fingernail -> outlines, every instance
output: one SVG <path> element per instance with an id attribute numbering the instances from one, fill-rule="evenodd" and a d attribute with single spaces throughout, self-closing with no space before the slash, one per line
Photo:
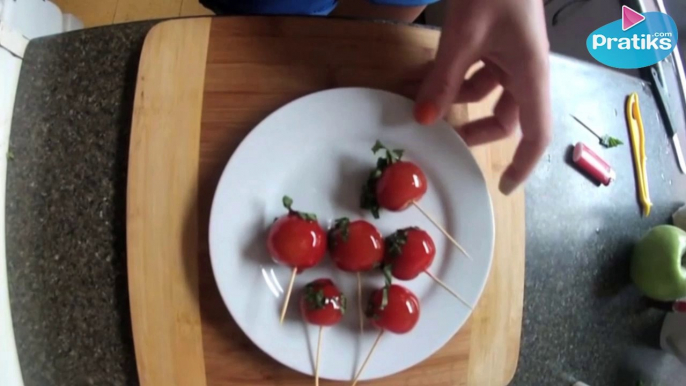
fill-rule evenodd
<path id="1" fill-rule="evenodd" d="M 438 109 L 437 105 L 433 102 L 425 101 L 416 104 L 414 108 L 414 117 L 417 122 L 423 125 L 430 125 L 434 123 L 438 118 Z"/>
<path id="2" fill-rule="evenodd" d="M 499 185 L 499 189 L 503 195 L 510 195 L 518 186 L 516 182 L 510 178 L 506 176 L 503 176 L 500 181 Z"/>

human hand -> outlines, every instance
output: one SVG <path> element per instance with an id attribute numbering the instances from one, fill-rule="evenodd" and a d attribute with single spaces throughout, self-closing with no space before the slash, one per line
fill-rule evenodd
<path id="1" fill-rule="evenodd" d="M 422 82 L 417 98 L 414 112 L 416 120 L 423 124 L 430 124 L 444 116 L 453 103 L 467 103 L 481 100 L 500 84 L 504 90 L 494 109 L 493 116 L 470 122 L 459 129 L 460 134 L 468 145 L 472 146 L 502 139 L 514 133 L 520 121 L 522 137 L 511 163 L 501 177 L 499 188 L 502 193 L 509 194 L 525 181 L 543 154 L 551 138 L 551 116 L 548 59 L 549 44 L 547 38 L 542 0 L 448 0 L 447 13 L 434 65 Z M 468 69 L 480 59 L 486 64 L 466 81 L 465 77 Z"/>

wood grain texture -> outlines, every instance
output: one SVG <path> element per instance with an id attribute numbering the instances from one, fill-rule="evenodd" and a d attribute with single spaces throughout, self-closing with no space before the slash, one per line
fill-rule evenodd
<path id="1" fill-rule="evenodd" d="M 182 3 L 180 11 L 179 16 L 200 16 L 213 15 L 214 13 L 200 4 L 199 0 L 182 0 Z"/>
<path id="2" fill-rule="evenodd" d="M 190 19 L 157 24 L 146 37 L 139 67 L 131 133 L 127 198 L 127 259 L 132 325 L 140 384 L 144 386 L 173 385 L 205 385 L 205 378 L 198 294 L 198 233 L 197 188 L 200 148 L 200 128 L 206 53 L 210 19 Z M 196 76 L 186 76 L 190 72 Z"/>
<path id="3" fill-rule="evenodd" d="M 520 189 L 506 197 L 498 192 L 499 178 L 511 161 L 517 142 L 513 138 L 473 149 L 474 154 L 486 178 L 488 187 L 492 197 L 496 223 L 496 239 L 492 269 L 481 299 L 471 318 L 472 322 L 472 332 L 470 342 L 469 370 L 468 377 L 470 385 L 487 386 L 500 386 L 508 384 L 515 374 L 519 355 L 523 301 L 525 258 L 525 221 L 524 190 Z M 468 115 L 470 119 L 476 119 L 492 115 L 493 108 L 502 90 L 497 90 L 481 103 L 468 105 Z"/>
<path id="4" fill-rule="evenodd" d="M 410 96 L 415 93 L 426 67 L 434 56 L 438 40 L 438 31 L 402 25 L 318 18 L 234 17 L 211 19 L 206 67 L 198 74 L 199 66 L 188 66 L 183 76 L 164 76 L 181 84 L 204 77 L 201 128 L 198 155 L 170 159 L 174 146 L 184 149 L 190 148 L 188 132 L 166 145 L 166 168 L 185 167 L 199 163 L 197 207 L 198 221 L 190 217 L 198 232 L 197 246 L 199 293 L 195 298 L 200 304 L 202 343 L 206 379 L 196 385 L 311 385 L 314 380 L 277 363 L 252 344 L 231 318 L 217 290 L 209 261 L 208 230 L 211 201 L 220 175 L 231 154 L 250 130 L 271 112 L 294 99 L 316 91 L 343 86 L 358 86 L 378 88 Z M 497 179 L 509 161 L 514 146 L 510 140 L 475 149 L 474 153 L 487 179 L 495 210 L 496 240 L 494 263 L 484 294 L 471 318 L 454 338 L 433 356 L 422 363 L 397 375 L 363 384 L 387 386 L 412 385 L 504 385 L 511 379 L 518 359 L 522 309 L 524 262 L 524 199 L 521 191 L 508 198 L 497 193 Z M 470 117 L 490 112 L 492 98 L 488 103 L 454 107 L 448 120 L 456 125 Z M 188 114 L 189 106 L 179 109 L 170 108 L 174 93 L 160 93 L 155 98 L 165 99 L 164 106 L 158 113 L 167 115 L 169 120 Z M 202 41 L 179 40 L 179 32 L 169 32 L 168 50 L 190 49 L 186 45 L 207 44 L 207 38 Z M 143 71 L 166 72 L 166 64 L 162 61 L 155 67 L 141 67 L 139 78 L 145 81 L 149 75 Z M 160 184 L 153 187 L 166 193 L 170 188 L 169 184 Z M 145 300 L 145 295 L 131 291 L 131 297 Z M 137 346 L 137 361 L 145 361 Z M 339 384 L 322 380 L 321 385 Z M 185 276 L 193 281 L 193 270 Z M 148 181 L 144 188 L 154 189 Z M 156 275 L 168 273 L 161 269 Z"/>
<path id="5" fill-rule="evenodd" d="M 99 0 L 95 1 L 89 0 L 52 0 L 64 13 L 70 13 L 74 15 L 83 22 L 85 27 L 92 27 L 112 24 L 117 7 L 118 0 Z"/>
<path id="6" fill-rule="evenodd" d="M 117 6 L 113 22 L 118 23 L 143 20 L 164 18 L 175 17 L 179 16 L 183 0 L 118 0 Z"/>
<path id="7" fill-rule="evenodd" d="M 63 12 L 73 14 L 83 22 L 85 27 L 93 27 L 131 21 L 180 16 L 199 16 L 214 15 L 211 11 L 200 4 L 199 0 L 160 0 L 146 1 L 124 0 L 52 0 Z"/>

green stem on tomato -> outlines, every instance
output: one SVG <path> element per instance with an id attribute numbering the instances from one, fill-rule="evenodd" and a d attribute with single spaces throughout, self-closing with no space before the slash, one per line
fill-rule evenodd
<path id="1" fill-rule="evenodd" d="M 388 297 L 389 289 L 392 284 L 392 264 L 384 263 L 381 268 L 384 276 L 385 284 L 382 290 L 382 300 L 379 309 L 384 310 L 388 303 Z"/>
<path id="2" fill-rule="evenodd" d="M 326 300 L 324 294 L 324 290 L 320 289 L 315 290 L 315 286 L 311 283 L 305 286 L 305 299 L 307 304 L 310 309 L 315 310 L 322 309 L 326 304 Z"/>
<path id="3" fill-rule="evenodd" d="M 360 202 L 360 205 L 362 209 L 370 210 L 374 218 L 378 219 L 380 208 L 376 196 L 376 185 L 384 170 L 390 165 L 401 160 L 404 150 L 400 149 L 390 149 L 377 140 L 371 150 L 375 154 L 380 151 L 384 151 L 384 157 L 378 157 L 376 168 L 371 171 L 367 180 L 363 186 Z"/>
<path id="4" fill-rule="evenodd" d="M 328 235 L 328 242 L 331 247 L 336 247 L 338 240 L 336 236 L 340 235 L 343 242 L 347 242 L 349 235 L 349 230 L 350 220 L 346 217 L 335 219 L 333 227 L 329 230 Z"/>
<path id="5" fill-rule="evenodd" d="M 409 230 L 413 228 L 407 228 L 403 229 L 400 229 L 395 232 L 386 238 L 385 241 L 386 247 L 391 257 L 395 257 L 399 256 L 402 252 L 402 247 L 406 244 Z"/>
<path id="6" fill-rule="evenodd" d="M 302 219 L 308 221 L 317 221 L 317 216 L 313 213 L 302 212 L 293 210 L 292 207 L 293 203 L 293 199 L 286 195 L 284 195 L 282 199 L 283 206 L 288 210 L 289 214 L 294 214 L 298 216 Z"/>

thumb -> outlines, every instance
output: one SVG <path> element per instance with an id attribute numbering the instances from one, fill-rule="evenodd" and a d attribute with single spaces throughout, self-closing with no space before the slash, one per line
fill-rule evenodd
<path id="1" fill-rule="evenodd" d="M 441 35 L 435 61 L 433 66 L 424 79 L 418 93 L 414 110 L 415 119 L 421 124 L 429 125 L 445 115 L 452 105 L 463 83 L 469 67 L 479 59 L 477 37 L 474 30 L 468 30 L 466 24 L 451 15 L 460 15 L 450 11 L 446 20 L 446 24 Z"/>

